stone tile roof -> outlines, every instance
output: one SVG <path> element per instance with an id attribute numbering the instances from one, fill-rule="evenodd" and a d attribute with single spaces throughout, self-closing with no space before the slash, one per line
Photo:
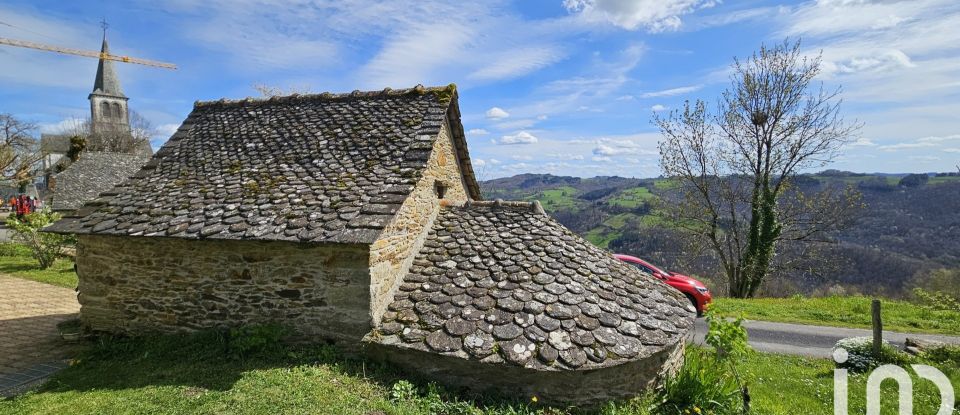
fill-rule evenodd
<path id="1" fill-rule="evenodd" d="M 616 365 L 625 361 L 645 358 L 681 340 L 692 326 L 695 312 L 681 293 L 585 241 L 543 213 L 538 203 L 499 202 L 474 202 L 462 207 L 444 207 L 382 320 L 378 343 L 456 356 L 485 363 L 507 363 L 540 370 L 582 370 Z"/>
<path id="2" fill-rule="evenodd" d="M 465 182 L 472 197 L 479 200 L 479 189 L 473 174 L 460 121 L 455 86 L 443 88 L 417 88 L 343 94 L 297 95 L 260 100 L 198 102 L 181 127 L 132 180 L 122 184 L 112 193 L 85 206 L 76 217 L 66 218 L 46 229 L 53 232 L 87 234 L 163 236 L 186 238 L 278 240 L 308 242 L 372 243 L 399 208 L 421 176 L 444 120 L 449 120 Z"/>
<path id="3" fill-rule="evenodd" d="M 100 152 L 84 152 L 77 161 L 73 162 L 62 172 L 55 176 L 55 185 L 49 199 L 54 210 L 74 210 L 80 208 L 83 204 L 96 198 L 102 193 L 107 192 L 137 172 L 149 157 L 141 155 Z"/>
<path id="4" fill-rule="evenodd" d="M 69 151 L 71 143 L 70 140 L 70 136 L 62 134 L 41 134 L 40 147 L 41 152 L 45 154 L 56 153 L 65 154 Z"/>

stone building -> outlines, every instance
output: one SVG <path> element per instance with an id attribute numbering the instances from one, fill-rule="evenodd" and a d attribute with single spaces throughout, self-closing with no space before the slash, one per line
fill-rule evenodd
<path id="1" fill-rule="evenodd" d="M 483 390 L 518 390 L 560 402 L 590 403 L 599 399 L 632 395 L 677 366 L 694 315 L 683 295 L 584 241 L 545 214 L 538 203 L 482 202 L 467 149 L 454 87 L 280 97 L 263 100 L 198 102 L 181 127 L 137 174 L 47 230 L 77 234 L 81 322 L 92 329 L 120 333 L 167 332 L 267 322 L 286 323 L 308 338 L 331 340 L 447 382 Z"/>

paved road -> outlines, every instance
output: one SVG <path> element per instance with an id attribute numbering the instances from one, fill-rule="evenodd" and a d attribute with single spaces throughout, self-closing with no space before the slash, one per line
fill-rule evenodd
<path id="1" fill-rule="evenodd" d="M 744 325 L 747 329 L 751 346 L 757 351 L 827 358 L 831 356 L 832 348 L 837 341 L 847 337 L 872 336 L 872 332 L 868 330 L 768 322 L 760 321 L 745 321 Z M 909 334 L 884 331 L 884 339 L 891 343 L 903 348 L 906 337 L 918 338 L 956 344 L 960 344 L 960 337 L 952 336 L 917 334 Z M 707 328 L 705 320 L 701 318 L 696 321 L 692 342 L 702 345 Z"/>

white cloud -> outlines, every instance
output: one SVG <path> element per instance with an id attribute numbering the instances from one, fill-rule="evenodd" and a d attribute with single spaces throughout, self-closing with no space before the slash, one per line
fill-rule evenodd
<path id="1" fill-rule="evenodd" d="M 180 125 L 175 123 L 169 123 L 167 124 L 161 124 L 156 127 L 156 134 L 153 136 L 156 138 L 162 138 L 166 140 L 176 132 Z"/>
<path id="2" fill-rule="evenodd" d="M 823 71 L 825 75 L 832 75 L 836 73 L 846 74 L 866 72 L 877 72 L 892 71 L 903 68 L 912 68 L 916 66 L 912 61 L 910 57 L 900 50 L 892 49 L 886 50 L 877 50 L 867 51 L 862 55 L 847 57 L 839 61 L 823 61 Z"/>
<path id="3" fill-rule="evenodd" d="M 500 160 L 491 158 L 490 160 L 489 158 L 489 163 L 493 165 L 498 165 L 502 163 Z"/>
<path id="4" fill-rule="evenodd" d="M 590 159 L 593 161 L 600 162 L 609 162 L 613 160 L 609 157 L 605 156 L 594 156 Z"/>
<path id="5" fill-rule="evenodd" d="M 17 87 L 38 86 L 79 91 L 91 88 L 96 66 L 96 60 L 88 58 L 15 47 L 0 46 L 0 83 L 4 89 Z M 17 27 L 0 24 L 0 37 L 11 38 L 87 50 L 92 49 L 99 50 L 101 40 L 96 31 L 89 30 L 89 24 L 75 20 L 56 18 L 47 13 L 35 14 L 7 9 L 5 5 L 0 4 L 0 22 L 9 22 Z M 118 44 L 113 44 L 112 52 L 140 56 L 144 55 Z M 34 88 L 31 95 L 37 92 Z"/>
<path id="6" fill-rule="evenodd" d="M 553 46 L 537 46 L 525 48 L 508 50 L 496 57 L 487 65 L 480 68 L 468 75 L 468 78 L 483 80 L 498 80 L 514 78 L 527 74 L 557 62 L 565 56 L 561 49 Z"/>
<path id="7" fill-rule="evenodd" d="M 859 137 L 858 139 L 847 145 L 850 147 L 872 147 L 877 145 L 872 141 L 868 139 L 863 137 Z"/>
<path id="8" fill-rule="evenodd" d="M 467 135 L 476 136 L 480 136 L 487 135 L 490 133 L 486 130 L 481 128 L 474 128 L 467 131 Z"/>
<path id="9" fill-rule="evenodd" d="M 913 142 L 909 143 L 899 143 L 888 145 L 884 145 L 877 147 L 881 150 L 888 151 L 896 151 L 900 150 L 920 148 L 931 147 L 936 146 L 932 143 L 918 142 Z"/>
<path id="10" fill-rule="evenodd" d="M 482 167 L 486 166 L 486 161 L 482 159 L 472 159 L 472 163 L 471 164 L 475 167 Z"/>
<path id="11" fill-rule="evenodd" d="M 601 139 L 591 152 L 598 156 L 611 156 L 634 155 L 657 155 L 658 152 L 648 149 L 631 140 L 621 140 Z"/>
<path id="12" fill-rule="evenodd" d="M 617 97 L 616 100 L 621 101 L 630 101 L 635 99 L 635 97 L 631 95 L 624 95 Z"/>
<path id="13" fill-rule="evenodd" d="M 567 160 L 571 161 L 580 160 L 584 160 L 586 157 L 580 154 L 562 153 L 553 153 L 546 155 L 549 157 L 561 160 Z"/>
<path id="14" fill-rule="evenodd" d="M 960 153 L 960 148 L 945 148 L 947 149 L 943 149 L 942 151 L 950 153 Z"/>
<path id="15" fill-rule="evenodd" d="M 506 145 L 523 144 L 533 144 L 538 142 L 538 138 L 528 132 L 524 131 L 521 131 L 517 133 L 512 135 L 506 135 L 502 136 L 498 143 Z"/>
<path id="16" fill-rule="evenodd" d="M 680 17 L 701 8 L 712 6 L 717 2 L 710 0 L 564 0 L 563 5 L 570 13 L 576 13 L 582 18 L 589 22 L 596 23 L 608 23 L 629 30 L 644 28 L 651 32 L 658 32 L 678 29 L 682 23 Z"/>
<path id="17" fill-rule="evenodd" d="M 953 141 L 960 141 L 960 134 L 954 134 L 956 135 L 936 136 L 929 136 L 920 138 L 912 142 L 904 142 L 887 145 L 879 146 L 879 150 L 894 151 L 907 149 L 926 148 L 936 147 Z"/>
<path id="18" fill-rule="evenodd" d="M 41 133 L 46 134 L 59 134 L 79 130 L 86 121 L 84 118 L 73 117 L 69 117 L 55 123 L 45 123 L 38 126 Z"/>
<path id="19" fill-rule="evenodd" d="M 497 107 L 492 107 L 486 111 L 485 115 L 489 119 L 497 120 L 509 117 L 509 113 L 501 108 Z"/>
<path id="20" fill-rule="evenodd" d="M 921 138 L 916 141 L 926 143 L 939 143 L 943 142 L 950 141 L 960 140 L 960 134 L 953 134 L 955 135 L 939 136 L 930 136 Z"/>
<path id="21" fill-rule="evenodd" d="M 664 111 L 668 109 L 669 108 L 665 106 L 660 104 L 656 104 L 649 108 L 654 112 L 659 112 Z"/>
<path id="22" fill-rule="evenodd" d="M 642 96 L 643 98 L 666 97 L 680 95 L 685 94 L 696 91 L 702 88 L 702 85 L 694 85 L 692 86 L 688 86 L 680 87 L 657 91 L 644 93 Z"/>
<path id="23" fill-rule="evenodd" d="M 529 155 L 514 155 L 510 157 L 514 160 L 521 160 L 528 161 L 533 160 L 533 157 Z"/>
<path id="24" fill-rule="evenodd" d="M 506 121 L 497 123 L 492 126 L 500 130 L 511 130 L 524 129 L 529 128 L 537 124 L 538 120 L 530 118 L 519 119 Z"/>

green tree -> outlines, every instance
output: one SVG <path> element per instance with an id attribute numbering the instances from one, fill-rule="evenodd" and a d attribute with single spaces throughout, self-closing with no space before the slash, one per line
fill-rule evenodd
<path id="1" fill-rule="evenodd" d="M 929 180 L 929 176 L 926 174 L 909 174 L 900 179 L 898 185 L 902 187 L 920 187 L 926 184 Z"/>
<path id="2" fill-rule="evenodd" d="M 56 259 L 61 256 L 63 248 L 73 243 L 72 236 L 40 232 L 42 228 L 60 219 L 60 214 L 44 210 L 24 215 L 21 220 L 14 216 L 7 217 L 6 225 L 13 231 L 13 240 L 22 243 L 30 249 L 33 257 L 39 262 L 40 269 L 46 269 L 53 265 Z"/>
<path id="3" fill-rule="evenodd" d="M 801 56 L 800 43 L 785 42 L 770 48 L 764 47 L 744 61 L 735 60 L 729 88 L 722 93 L 715 112 L 709 111 L 705 102 L 698 100 L 664 116 L 653 114 L 664 138 L 660 144 L 661 166 L 667 176 L 677 182 L 676 201 L 666 211 L 674 224 L 715 255 L 727 278 L 729 295 L 741 298 L 754 296 L 774 267 L 790 267 L 788 258 L 776 258 L 779 245 L 788 243 L 827 242 L 831 233 L 848 226 L 856 208 L 861 206 L 858 192 L 848 186 L 831 186 L 815 191 L 800 191 L 793 185 L 800 172 L 823 166 L 836 157 L 844 145 L 853 139 L 860 125 L 846 123 L 839 114 L 839 90 L 829 91 L 811 85 L 820 71 L 821 59 Z"/>

